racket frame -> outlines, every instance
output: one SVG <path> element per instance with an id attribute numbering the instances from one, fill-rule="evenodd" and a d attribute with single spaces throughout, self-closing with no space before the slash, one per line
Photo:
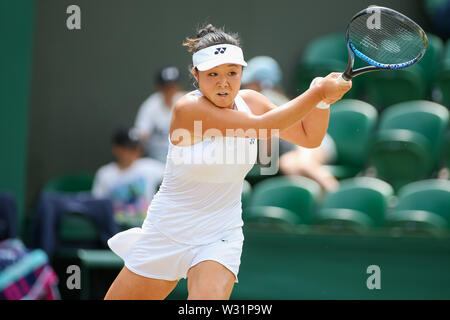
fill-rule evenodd
<path id="1" fill-rule="evenodd" d="M 420 26 L 408 17 L 392 9 L 378 6 L 371 6 L 359 12 L 352 17 L 346 28 L 346 41 L 348 53 L 348 64 L 346 69 L 342 75 L 342 78 L 347 81 L 360 74 L 372 71 L 384 69 L 385 70 L 396 70 L 405 68 L 412 65 L 420 60 L 424 55 L 428 44 L 428 40 L 426 34 Z M 387 12 L 405 21 L 413 26 L 416 30 L 424 42 L 424 46 L 418 56 L 408 62 L 397 64 L 382 64 L 375 61 L 366 56 L 356 49 L 349 38 L 349 29 L 352 22 L 363 14 L 372 13 L 376 10 Z M 354 56 L 356 55 L 370 65 L 354 70 L 353 71 L 354 61 Z"/>

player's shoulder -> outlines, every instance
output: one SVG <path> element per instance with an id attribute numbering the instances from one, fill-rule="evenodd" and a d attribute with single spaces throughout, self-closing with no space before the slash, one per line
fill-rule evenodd
<path id="1" fill-rule="evenodd" d="M 202 95 L 197 93 L 196 91 L 191 91 L 182 96 L 180 99 L 178 99 L 174 106 L 174 112 L 179 114 L 180 113 L 184 113 L 188 112 L 190 113 L 197 112 L 205 108 L 208 104 L 212 103 Z"/>
<path id="2" fill-rule="evenodd" d="M 266 102 L 270 100 L 263 94 L 257 91 L 250 89 L 243 89 L 239 91 L 239 95 L 247 101 L 247 100 L 252 101 L 259 101 Z"/>
<path id="3" fill-rule="evenodd" d="M 254 90 L 248 89 L 243 89 L 239 91 L 239 94 L 254 114 L 262 114 L 269 111 L 273 108 L 275 107 L 271 101 L 261 93 Z"/>
<path id="4" fill-rule="evenodd" d="M 175 92 L 173 100 L 174 102 L 174 107 L 178 104 L 185 102 L 186 97 L 188 97 L 190 96 L 190 92 L 182 91 L 180 91 L 176 93 Z"/>
<path id="5" fill-rule="evenodd" d="M 190 91 L 192 92 L 188 92 L 181 96 L 177 101 L 175 105 L 185 104 L 187 103 L 191 103 L 199 100 L 200 97 L 201 99 L 201 95 L 200 95 L 194 91 Z"/>
<path id="6" fill-rule="evenodd" d="M 240 90 L 239 91 L 239 96 L 241 96 L 244 100 L 253 99 L 257 99 L 260 94 L 260 93 L 254 90 L 250 89 L 242 89 Z"/>

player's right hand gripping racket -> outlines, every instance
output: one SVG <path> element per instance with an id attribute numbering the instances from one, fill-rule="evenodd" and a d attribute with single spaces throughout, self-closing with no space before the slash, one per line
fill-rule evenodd
<path id="1" fill-rule="evenodd" d="M 428 41 L 425 33 L 419 25 L 404 15 L 394 10 L 385 7 L 371 6 L 366 9 L 356 14 L 351 20 L 347 27 L 346 34 L 346 39 L 349 57 L 347 67 L 345 71 L 342 75 L 341 81 L 348 81 L 360 74 L 371 71 L 380 70 L 396 70 L 408 67 L 419 61 L 424 56 Z M 353 71 L 354 60 L 355 55 L 370 65 Z"/>

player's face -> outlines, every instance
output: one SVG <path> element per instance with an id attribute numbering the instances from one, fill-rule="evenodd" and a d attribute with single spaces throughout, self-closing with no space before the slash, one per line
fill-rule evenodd
<path id="1" fill-rule="evenodd" d="M 194 71 L 194 75 L 198 82 L 200 91 L 212 102 L 218 107 L 227 108 L 233 108 L 234 100 L 240 89 L 242 73 L 242 66 L 234 64 L 224 64 L 205 71 Z"/>

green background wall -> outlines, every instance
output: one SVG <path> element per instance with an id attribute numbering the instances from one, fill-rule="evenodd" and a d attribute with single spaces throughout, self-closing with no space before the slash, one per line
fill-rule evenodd
<path id="1" fill-rule="evenodd" d="M 7 0 L 0 0 L 0 7 L 0 191 L 8 191 L 14 196 L 17 202 L 20 222 L 23 216 L 26 187 L 26 172 L 27 150 L 29 94 L 31 85 L 30 80 L 34 13 L 33 12 L 34 1 L 30 0 L 11 1 Z M 20 223 L 18 232 L 23 232 Z"/>

